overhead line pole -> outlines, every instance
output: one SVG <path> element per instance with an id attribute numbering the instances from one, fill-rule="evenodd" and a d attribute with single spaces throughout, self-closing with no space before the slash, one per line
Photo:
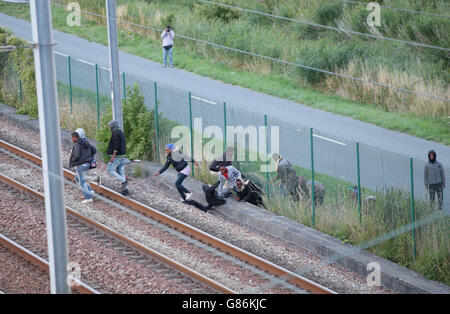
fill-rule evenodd
<path id="1" fill-rule="evenodd" d="M 32 0 L 30 4 L 31 19 L 34 47 L 35 72 L 39 114 L 39 121 L 45 200 L 47 235 L 51 293 L 66 294 L 70 293 L 70 289 L 67 283 L 67 266 L 68 262 L 67 243 L 66 216 L 64 201 L 63 176 L 61 154 L 61 140 L 60 135 L 55 65 L 53 46 L 51 11 L 51 5 L 49 0 Z"/>
<path id="2" fill-rule="evenodd" d="M 107 23 L 108 31 L 109 58 L 110 60 L 110 71 L 111 93 L 113 119 L 118 121 L 120 127 L 123 131 L 123 120 L 122 105 L 120 91 L 120 78 L 119 65 L 118 42 L 117 24 L 116 13 L 116 0 L 105 0 L 106 2 Z"/>

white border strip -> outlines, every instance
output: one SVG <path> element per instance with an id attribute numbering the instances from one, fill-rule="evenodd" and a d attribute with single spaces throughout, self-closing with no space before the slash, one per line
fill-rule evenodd
<path id="1" fill-rule="evenodd" d="M 331 139 L 324 137 L 319 135 L 313 134 L 313 136 L 321 139 L 335 143 L 343 146 L 347 146 L 347 144 Z"/>
<path id="2" fill-rule="evenodd" d="M 191 98 L 201 101 L 205 102 L 210 104 L 217 105 L 217 103 L 211 101 L 198 97 L 191 95 Z"/>

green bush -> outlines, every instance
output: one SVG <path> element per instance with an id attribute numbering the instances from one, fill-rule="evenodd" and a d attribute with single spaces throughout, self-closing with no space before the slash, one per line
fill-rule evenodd
<path id="1" fill-rule="evenodd" d="M 230 22 L 232 20 L 240 18 L 240 14 L 238 11 L 225 7 L 206 4 L 194 4 L 194 11 L 197 16 L 211 20 L 218 20 L 226 22 Z"/>
<path id="2" fill-rule="evenodd" d="M 34 61 L 33 53 L 31 49 L 16 49 L 6 53 L 0 53 L 0 97 L 3 102 L 17 109 L 19 114 L 27 114 L 34 118 L 38 116 L 38 111 L 36 87 Z M 22 46 L 27 45 L 27 42 L 14 37 L 10 31 L 0 27 L 0 46 L 5 46 L 9 45 L 16 46 Z M 20 102 L 19 91 L 19 80 L 21 81 L 22 87 L 22 103 Z"/>
<path id="3" fill-rule="evenodd" d="M 122 107 L 123 111 L 123 118 L 124 132 L 127 145 L 127 157 L 131 159 L 147 159 L 154 160 L 152 145 L 152 141 L 155 137 L 155 116 L 153 110 L 148 110 L 144 103 L 144 98 L 139 89 L 136 83 L 133 88 L 127 87 L 127 97 L 123 101 Z M 101 128 L 98 133 L 97 138 L 99 142 L 99 150 L 107 161 L 108 156 L 107 153 L 111 133 L 107 124 L 112 118 L 112 108 L 108 107 L 102 118 L 101 124 Z"/>
<path id="4" fill-rule="evenodd" d="M 137 83 L 132 87 L 127 87 L 127 94 L 122 104 L 124 131 L 127 147 L 127 157 L 130 159 L 136 159 L 157 160 L 156 151 L 156 132 L 155 111 L 147 109 L 144 101 L 144 97 Z M 112 120 L 112 109 L 109 105 L 101 119 L 101 127 L 97 134 L 96 138 L 99 143 L 99 150 L 106 162 L 108 159 L 107 150 L 111 134 L 107 123 Z M 175 123 L 162 117 L 159 113 L 158 118 L 160 146 L 164 139 L 168 138 Z"/>
<path id="5" fill-rule="evenodd" d="M 323 39 L 325 40 L 315 41 L 301 47 L 299 53 L 298 63 L 308 66 L 318 68 L 329 71 L 335 71 L 346 66 L 352 58 L 363 58 L 367 52 L 365 48 L 362 44 L 355 42 L 348 42 L 344 44 L 341 43 L 336 45 L 330 44 L 329 40 Z M 324 73 L 301 68 L 297 68 L 297 73 L 309 83 L 312 84 L 319 84 L 326 76 Z"/>

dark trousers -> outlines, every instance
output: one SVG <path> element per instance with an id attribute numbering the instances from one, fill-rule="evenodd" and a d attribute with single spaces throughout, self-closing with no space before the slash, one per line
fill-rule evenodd
<path id="1" fill-rule="evenodd" d="M 175 185 L 180 194 L 184 201 L 186 198 L 185 193 L 190 193 L 182 184 L 182 183 L 187 176 L 185 174 L 179 173 L 178 174 L 176 182 L 175 180 Z"/>
<path id="2" fill-rule="evenodd" d="M 434 205 L 436 193 L 437 194 L 438 202 L 438 208 L 441 210 L 443 207 L 443 188 L 441 183 L 437 184 L 430 184 L 429 187 L 430 202 Z"/>

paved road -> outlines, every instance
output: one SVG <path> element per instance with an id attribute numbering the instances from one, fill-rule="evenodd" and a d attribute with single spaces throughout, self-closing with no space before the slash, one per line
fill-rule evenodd
<path id="1" fill-rule="evenodd" d="M 431 147 L 438 152 L 440 161 L 450 168 L 450 147 L 401 133 L 392 131 L 346 117 L 312 108 L 290 101 L 256 92 L 177 69 L 162 68 L 160 64 L 120 51 L 120 70 L 145 79 L 155 80 L 163 84 L 191 91 L 194 95 L 198 95 L 210 99 L 226 101 L 228 105 L 270 115 L 284 121 L 305 127 L 312 127 L 319 132 L 333 136 L 339 139 L 357 141 L 391 152 L 413 157 L 419 160 L 426 160 L 426 153 Z M 66 33 L 55 31 L 54 37 L 57 44 L 56 51 L 108 67 L 108 56 L 107 47 Z M 28 40 L 32 39 L 31 27 L 29 22 L 0 13 L 0 25 L 10 28 L 16 35 Z"/>

